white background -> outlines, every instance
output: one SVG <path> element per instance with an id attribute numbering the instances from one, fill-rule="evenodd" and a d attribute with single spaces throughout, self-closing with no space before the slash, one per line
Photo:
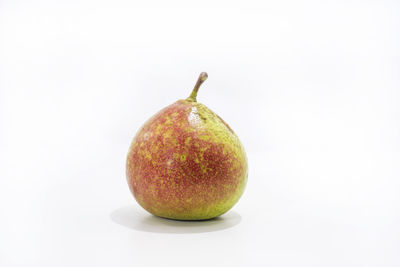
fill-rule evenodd
<path id="1" fill-rule="evenodd" d="M 381 267 L 400 266 L 400 35 L 400 3 L 395 1 L 155 1 L 118 0 L 114 1 L 36 1 L 0 0 L 0 266 L 308 266 L 377 266 Z M 152 217 L 139 207 L 129 192 L 125 179 L 125 157 L 131 140 L 140 126 L 159 109 L 189 95 L 200 71 L 207 71 L 210 77 L 200 90 L 198 99 L 224 118 L 236 132 L 247 150 L 250 172 L 247 188 L 241 200 L 232 210 L 218 220 L 193 223 L 175 222 Z"/>

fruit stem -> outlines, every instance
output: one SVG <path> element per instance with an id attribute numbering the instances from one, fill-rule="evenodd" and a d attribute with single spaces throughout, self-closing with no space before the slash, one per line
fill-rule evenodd
<path id="1" fill-rule="evenodd" d="M 199 76 L 199 77 L 195 85 L 191 94 L 187 99 L 187 100 L 196 102 L 197 101 L 196 96 L 197 98 L 197 93 L 202 83 L 208 78 L 208 74 L 206 72 L 202 72 Z"/>

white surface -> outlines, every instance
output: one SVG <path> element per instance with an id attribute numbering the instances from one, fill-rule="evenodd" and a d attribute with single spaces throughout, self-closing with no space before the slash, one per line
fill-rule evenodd
<path id="1" fill-rule="evenodd" d="M 185 1 L 32 1 L 1 0 L 0 8 L 0 266 L 308 266 L 381 266 L 400 266 L 400 166 L 400 60 L 400 6 L 398 1 Z M 126 185 L 124 172 L 125 156 L 131 139 L 143 122 L 161 108 L 188 95 L 200 71 L 207 71 L 210 77 L 199 92 L 198 100 L 207 105 L 227 121 L 240 137 L 247 150 L 250 168 L 249 182 L 245 194 L 232 211 L 215 221 L 192 223 L 168 221 L 150 216 L 137 205 Z"/>

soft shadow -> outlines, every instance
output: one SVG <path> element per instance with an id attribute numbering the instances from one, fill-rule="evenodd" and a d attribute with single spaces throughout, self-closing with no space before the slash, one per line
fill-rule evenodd
<path id="1" fill-rule="evenodd" d="M 110 216 L 112 220 L 116 223 L 131 229 L 144 232 L 163 233 L 185 234 L 190 233 L 201 233 L 218 231 L 230 228 L 240 223 L 241 217 L 239 214 L 233 211 L 229 211 L 225 214 L 211 220 L 199 221 L 178 221 L 167 219 L 157 217 L 149 214 L 144 211 L 140 211 L 135 205 L 129 205 L 131 206 L 122 207 L 112 212 Z"/>

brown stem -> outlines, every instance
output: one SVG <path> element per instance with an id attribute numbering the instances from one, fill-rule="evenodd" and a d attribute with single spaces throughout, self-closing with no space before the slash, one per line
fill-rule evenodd
<path id="1" fill-rule="evenodd" d="M 208 74 L 206 72 L 202 72 L 199 76 L 199 77 L 195 85 L 191 94 L 187 99 L 188 100 L 196 102 L 197 93 L 202 83 L 208 78 Z"/>

